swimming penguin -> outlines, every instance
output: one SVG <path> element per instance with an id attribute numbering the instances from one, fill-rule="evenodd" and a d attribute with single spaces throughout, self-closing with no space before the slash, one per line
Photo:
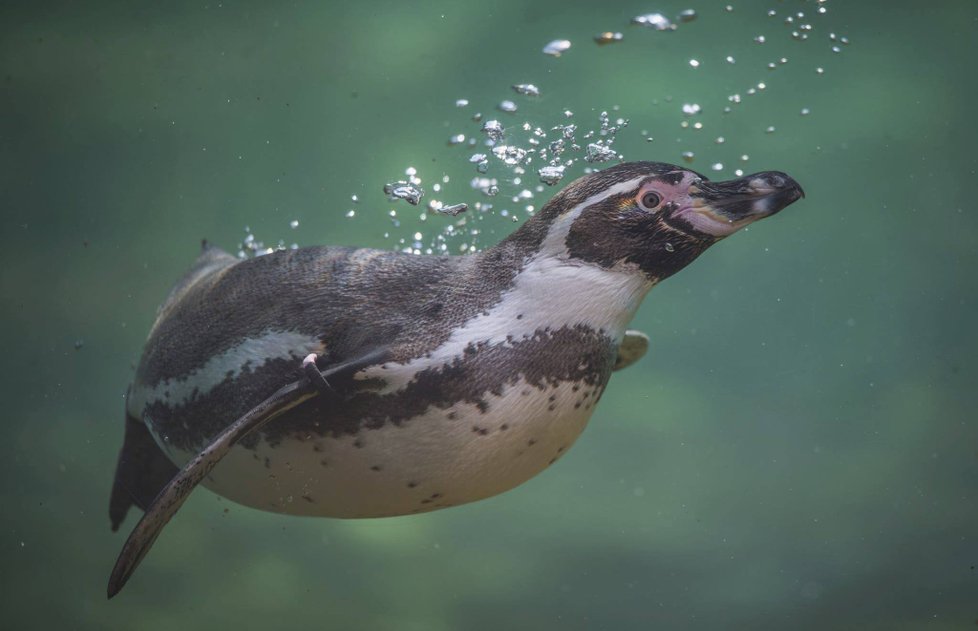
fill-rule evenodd
<path id="1" fill-rule="evenodd" d="M 349 247 L 309 247 L 241 260 L 207 244 L 193 267 L 169 294 L 154 322 L 127 398 L 125 432 L 110 501 L 111 528 L 118 529 L 132 504 L 146 511 L 124 545 L 108 583 L 109 598 L 122 588 L 161 530 L 198 483 L 240 504 L 275 512 L 346 518 L 382 517 L 425 512 L 487 498 L 517 486 L 555 462 L 581 434 L 612 373 L 638 360 L 647 350 L 648 338 L 626 328 L 649 289 L 689 264 L 712 244 L 754 221 L 774 214 L 805 195 L 789 175 L 771 170 L 720 183 L 678 165 L 632 161 L 583 176 L 556 194 L 539 212 L 493 248 L 467 256 L 427 256 Z"/>

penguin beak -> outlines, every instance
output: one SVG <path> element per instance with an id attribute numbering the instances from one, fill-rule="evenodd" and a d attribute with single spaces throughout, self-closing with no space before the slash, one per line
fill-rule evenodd
<path id="1" fill-rule="evenodd" d="M 692 199 L 692 208 L 695 212 L 708 215 L 715 221 L 741 226 L 745 224 L 777 213 L 792 203 L 804 197 L 804 191 L 796 181 L 785 173 L 776 171 L 769 171 L 752 174 L 738 179 L 722 182 L 703 180 L 690 187 L 689 192 Z"/>

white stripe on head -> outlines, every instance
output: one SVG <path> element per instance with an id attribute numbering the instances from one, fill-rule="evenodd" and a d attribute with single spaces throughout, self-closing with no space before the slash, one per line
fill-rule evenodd
<path id="1" fill-rule="evenodd" d="M 649 178 L 651 174 L 645 174 L 619 183 L 589 197 L 569 210 L 558 216 L 551 225 L 547 235 L 541 245 L 540 252 L 565 258 L 569 257 L 566 244 L 566 240 L 572 225 L 585 209 L 609 198 L 636 188 L 640 182 Z"/>

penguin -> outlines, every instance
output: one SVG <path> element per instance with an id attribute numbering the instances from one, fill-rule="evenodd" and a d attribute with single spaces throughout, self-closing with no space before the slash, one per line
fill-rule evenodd
<path id="1" fill-rule="evenodd" d="M 582 433 L 613 372 L 631 365 L 647 352 L 648 337 L 627 327 L 649 289 L 688 265 L 713 244 L 753 222 L 775 214 L 805 195 L 797 182 L 783 172 L 767 171 L 717 183 L 690 169 L 658 162 L 628 162 L 587 174 L 563 188 L 532 217 L 496 245 L 476 254 L 432 256 L 347 247 L 308 247 L 240 260 L 207 243 L 193 267 L 174 287 L 158 311 L 126 400 L 125 432 L 110 500 L 111 529 L 118 530 L 131 506 L 146 510 L 119 554 L 107 588 L 110 599 L 122 588 L 169 520 L 198 483 L 239 504 L 280 513 L 345 518 L 385 517 L 432 511 L 495 496 L 528 480 L 558 460 Z"/>

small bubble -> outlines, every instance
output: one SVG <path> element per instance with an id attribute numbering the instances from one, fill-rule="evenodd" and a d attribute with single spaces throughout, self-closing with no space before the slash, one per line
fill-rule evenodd
<path id="1" fill-rule="evenodd" d="M 291 220 L 289 225 L 292 229 L 296 229 L 299 225 L 299 221 L 294 219 L 295 220 Z"/>
<path id="2" fill-rule="evenodd" d="M 731 64 L 735 64 L 736 62 L 735 58 L 733 56 L 729 56 L 729 54 L 725 59 L 727 63 Z"/>
<path id="3" fill-rule="evenodd" d="M 725 138 L 723 136 L 719 136 L 715 139 L 715 143 L 718 144 L 722 144 L 725 142 Z"/>
<path id="4" fill-rule="evenodd" d="M 671 243 L 667 242 L 664 245 L 664 249 L 668 252 L 673 252 L 675 251 L 675 247 Z"/>
<path id="5" fill-rule="evenodd" d="M 675 25 L 661 13 L 650 13 L 637 16 L 631 19 L 631 23 L 642 25 L 660 31 L 671 30 L 675 30 Z"/>
<path id="6" fill-rule="evenodd" d="M 550 165 L 542 167 L 538 171 L 539 180 L 550 187 L 556 184 L 563 178 L 565 169 L 564 165 Z"/>
<path id="7" fill-rule="evenodd" d="M 421 198 L 424 194 L 423 190 L 411 183 L 403 181 L 389 183 L 384 185 L 383 189 L 385 193 L 390 201 L 401 199 L 412 205 L 418 205 Z"/>
<path id="8" fill-rule="evenodd" d="M 775 132 L 776 130 L 777 129 L 773 126 L 768 126 L 765 130 L 766 133 L 770 134 Z"/>
<path id="9" fill-rule="evenodd" d="M 351 218 L 355 217 L 355 210 L 351 209 L 347 211 L 345 215 L 347 218 Z"/>
<path id="10" fill-rule="evenodd" d="M 808 108 L 806 107 L 801 109 L 800 114 L 800 115 L 805 116 L 809 115 L 812 111 Z"/>
<path id="11" fill-rule="evenodd" d="M 497 142 L 503 139 L 504 129 L 500 122 L 496 120 L 488 120 L 482 125 L 482 130 L 492 142 Z"/>
<path id="12" fill-rule="evenodd" d="M 824 74 L 824 68 L 820 67 L 817 67 L 816 69 L 816 73 L 820 75 Z"/>
<path id="13" fill-rule="evenodd" d="M 442 214 L 448 214 L 446 215 L 456 216 L 463 212 L 465 212 L 468 208 L 467 204 L 463 203 L 460 203 L 452 205 L 443 205 L 436 211 Z"/>
<path id="14" fill-rule="evenodd" d="M 620 42 L 623 38 L 623 34 L 619 32 L 611 32 L 609 31 L 600 33 L 593 38 L 600 45 L 605 45 L 611 43 Z"/>
<path id="15" fill-rule="evenodd" d="M 613 149 L 602 142 L 603 141 L 587 144 L 585 160 L 590 163 L 598 163 L 610 161 L 620 157 Z"/>
<path id="16" fill-rule="evenodd" d="M 690 163 L 694 161 L 695 157 L 694 152 L 690 151 L 685 151 L 680 155 L 685 162 Z"/>
<path id="17" fill-rule="evenodd" d="M 711 169 L 715 171 L 721 171 L 723 168 L 723 164 L 719 162 L 718 162 L 711 165 Z"/>
<path id="18" fill-rule="evenodd" d="M 517 107 L 516 103 L 510 100 L 503 100 L 498 104 L 497 108 L 501 111 L 508 113 L 512 113 L 517 111 Z"/>
<path id="19" fill-rule="evenodd" d="M 543 49 L 543 53 L 551 56 L 558 57 L 565 52 L 571 47 L 571 41 L 564 39 L 550 41 Z"/>
<path id="20" fill-rule="evenodd" d="M 678 16 L 679 21 L 682 22 L 687 23 L 695 20 L 698 16 L 697 12 L 693 9 L 685 9 L 680 12 Z"/>
<path id="21" fill-rule="evenodd" d="M 493 154 L 499 159 L 503 161 L 508 166 L 514 166 L 521 165 L 527 160 L 528 152 L 524 149 L 515 146 L 503 145 L 492 148 Z"/>
<path id="22" fill-rule="evenodd" d="M 759 44 L 764 44 L 766 40 L 765 36 L 763 35 L 759 35 L 754 38 L 755 42 Z"/>
<path id="23" fill-rule="evenodd" d="M 694 103 L 688 103 L 682 105 L 682 111 L 684 115 L 691 116 L 701 113 L 701 105 Z"/>
<path id="24" fill-rule="evenodd" d="M 459 108 L 461 108 L 465 107 L 469 105 L 469 100 L 464 98 L 460 98 L 455 101 L 455 106 Z"/>
<path id="25" fill-rule="evenodd" d="M 690 66 L 694 68 L 698 68 L 700 66 L 700 62 L 698 60 L 694 59 L 690 59 L 688 63 L 689 63 Z"/>
<path id="26" fill-rule="evenodd" d="M 540 96 L 540 91 L 538 87 L 533 84 L 517 84 L 512 86 L 512 89 L 519 94 L 530 96 Z"/>
<path id="27" fill-rule="evenodd" d="M 352 194 L 354 195 L 351 195 L 351 200 L 353 203 L 357 203 L 359 202 L 359 198 L 356 194 Z"/>

